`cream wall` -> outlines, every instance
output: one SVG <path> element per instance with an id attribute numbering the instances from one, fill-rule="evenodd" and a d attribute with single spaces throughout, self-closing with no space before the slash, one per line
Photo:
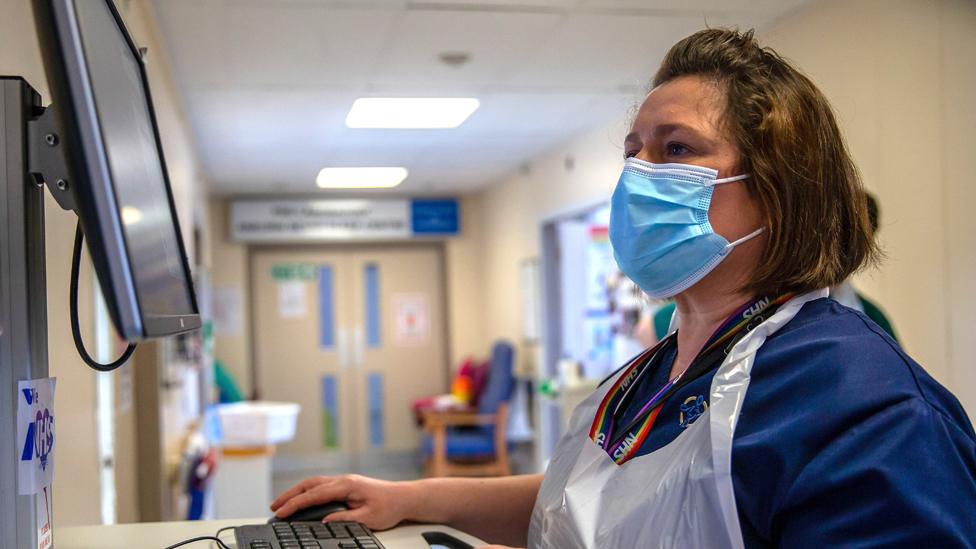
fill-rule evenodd
<path id="1" fill-rule="evenodd" d="M 479 251 L 483 258 L 482 283 L 485 314 L 483 324 L 485 342 L 503 338 L 519 345 L 520 362 L 524 364 L 531 354 L 521 345 L 522 319 L 520 296 L 519 269 L 524 260 L 539 257 L 541 221 L 555 215 L 573 212 L 608 199 L 622 164 L 622 142 L 627 125 L 625 119 L 576 139 L 563 148 L 548 154 L 532 162 L 518 173 L 482 192 L 479 198 L 483 211 L 483 235 Z"/>
<path id="2" fill-rule="evenodd" d="M 461 231 L 459 236 L 447 240 L 445 246 L 449 351 L 448 355 L 451 368 L 455 368 L 467 357 L 487 358 L 491 341 L 484 337 L 485 313 L 486 302 L 484 298 L 482 283 L 484 270 L 487 264 L 483 251 L 485 240 L 485 221 L 480 196 L 472 195 L 460 199 Z"/>
<path id="3" fill-rule="evenodd" d="M 241 311 L 240 333 L 231 335 L 215 332 L 214 347 L 215 359 L 225 367 L 238 383 L 243 395 L 248 396 L 252 394 L 253 384 L 250 367 L 251 357 L 249 311 L 249 266 L 246 246 L 233 242 L 230 237 L 229 220 L 229 202 L 219 197 L 210 201 L 211 250 L 212 264 L 212 280 L 215 291 L 237 292 L 241 301 Z"/>
<path id="4" fill-rule="evenodd" d="M 54 511 L 56 525 L 65 526 L 100 522 L 100 501 L 95 422 L 96 374 L 82 363 L 71 343 L 68 310 L 68 293 L 71 245 L 76 218 L 73 213 L 63 211 L 48 197 L 46 210 L 49 353 L 51 375 L 58 378 L 55 407 L 57 439 Z M 118 2 L 136 43 L 149 48 L 148 64 L 150 81 L 175 198 L 189 253 L 192 258 L 192 242 L 189 222 L 206 192 L 193 150 L 192 140 L 170 74 L 170 69 L 150 13 L 151 7 L 142 0 Z M 36 40 L 30 2 L 23 0 L 0 0 L 0 75 L 23 75 L 42 95 L 45 102 L 50 100 Z M 138 519 L 133 490 L 136 467 L 132 438 L 134 434 L 134 408 L 116 413 L 117 446 L 116 451 L 119 520 Z M 92 332 L 92 286 L 90 269 L 84 264 L 80 286 L 80 313 L 87 340 Z"/>
<path id="5" fill-rule="evenodd" d="M 889 257 L 881 269 L 858 276 L 857 284 L 885 307 L 907 351 L 961 399 L 971 415 L 976 413 L 976 373 L 967 352 L 976 328 L 976 219 L 969 211 L 976 198 L 969 170 L 976 151 L 971 134 L 976 122 L 976 3 L 964 0 L 926 2 L 881 0 L 854 2 L 834 0 L 815 5 L 777 23 L 765 34 L 769 44 L 801 66 L 831 99 L 868 188 L 877 195 L 882 211 L 881 241 Z"/>
<path id="6" fill-rule="evenodd" d="M 925 2 L 879 0 L 866 2 L 829 0 L 783 18 L 761 32 L 763 39 L 810 74 L 833 102 L 869 188 L 876 193 L 883 208 L 881 238 L 889 257 L 880 270 L 859 276 L 857 283 L 887 309 L 908 351 L 958 396 L 971 413 L 976 413 L 976 370 L 970 366 L 967 345 L 976 330 L 976 219 L 969 212 L 976 196 L 968 165 L 976 156 L 971 130 L 976 127 L 976 3 L 959 0 Z M 607 200 L 620 171 L 625 112 L 621 121 L 570 142 L 565 147 L 530 163 L 527 169 L 502 181 L 479 194 L 484 221 L 481 248 L 483 259 L 484 338 L 506 337 L 517 341 L 521 324 L 517 267 L 524 258 L 539 256 L 539 227 L 543 219 L 579 205 Z M 575 170 L 566 170 L 565 158 L 575 159 Z"/>

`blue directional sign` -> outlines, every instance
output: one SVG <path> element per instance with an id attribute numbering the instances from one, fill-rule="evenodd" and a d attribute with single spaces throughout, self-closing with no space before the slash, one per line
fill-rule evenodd
<path id="1" fill-rule="evenodd" d="M 457 200 L 451 199 L 440 199 L 436 200 L 411 200 L 411 227 L 413 235 L 457 235 L 460 227 L 460 221 L 459 206 Z"/>

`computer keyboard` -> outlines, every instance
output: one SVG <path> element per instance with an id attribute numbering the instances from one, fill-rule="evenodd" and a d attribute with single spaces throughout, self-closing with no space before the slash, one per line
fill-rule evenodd
<path id="1" fill-rule="evenodd" d="M 235 528 L 238 549 L 384 549 L 382 545 L 365 525 L 355 522 L 278 522 L 270 524 L 242 526 Z"/>

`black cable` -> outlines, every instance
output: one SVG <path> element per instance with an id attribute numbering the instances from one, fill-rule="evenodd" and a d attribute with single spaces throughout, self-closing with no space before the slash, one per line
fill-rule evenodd
<path id="1" fill-rule="evenodd" d="M 216 536 L 201 536 L 182 541 L 163 549 L 173 549 L 187 545 L 191 543 L 202 541 L 216 541 L 219 546 L 223 549 L 229 549 L 231 548 Z"/>
<path id="2" fill-rule="evenodd" d="M 70 280 L 70 294 L 69 298 L 70 318 L 73 338 L 77 351 L 85 363 L 92 368 L 101 372 L 108 372 L 116 369 L 125 363 L 131 356 L 136 348 L 136 344 L 130 344 L 118 359 L 108 364 L 99 363 L 88 353 L 81 335 L 78 311 L 78 293 L 80 261 L 83 239 L 83 233 L 80 220 L 76 226 L 72 257 Z"/>
<path id="3" fill-rule="evenodd" d="M 220 539 L 220 535 L 225 531 L 234 529 L 234 526 L 230 526 L 219 529 L 214 536 L 205 536 L 189 539 L 170 546 L 164 549 L 173 549 L 185 545 L 199 541 L 217 541 L 218 545 L 223 549 L 231 549 Z"/>

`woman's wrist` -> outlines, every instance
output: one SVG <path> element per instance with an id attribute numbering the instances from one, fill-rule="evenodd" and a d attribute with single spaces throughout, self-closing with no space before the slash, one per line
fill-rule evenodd
<path id="1" fill-rule="evenodd" d="M 430 484 L 433 479 L 423 479 L 412 481 L 397 482 L 399 504 L 405 521 L 424 523 L 444 523 L 448 517 L 438 517 L 433 505 L 436 499 L 431 496 L 432 488 Z"/>

